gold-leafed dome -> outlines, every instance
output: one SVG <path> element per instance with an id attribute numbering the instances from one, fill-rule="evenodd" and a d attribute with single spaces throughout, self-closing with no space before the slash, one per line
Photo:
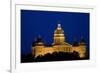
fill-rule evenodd
<path id="1" fill-rule="evenodd" d="M 63 29 L 61 28 L 61 24 L 58 24 L 58 25 L 55 31 L 54 32 L 54 44 L 63 44 L 65 42 L 65 38 Z"/>
<path id="2" fill-rule="evenodd" d="M 64 34 L 64 32 L 62 28 L 61 29 L 61 24 L 58 24 L 57 28 L 54 33 L 55 34 Z"/>

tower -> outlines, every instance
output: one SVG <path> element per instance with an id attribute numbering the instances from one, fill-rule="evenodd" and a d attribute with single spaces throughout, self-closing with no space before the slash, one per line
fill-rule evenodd
<path id="1" fill-rule="evenodd" d="M 82 58 L 86 57 L 86 44 L 84 39 L 82 37 L 81 40 L 79 44 L 80 52 L 80 57 Z"/>
<path id="2" fill-rule="evenodd" d="M 55 31 L 54 32 L 54 44 L 59 44 L 57 45 L 62 44 L 65 42 L 65 38 L 63 29 L 61 28 L 61 24 L 58 24 L 58 25 Z"/>
<path id="3" fill-rule="evenodd" d="M 40 55 L 40 56 L 44 54 L 43 50 L 44 46 L 44 44 L 40 36 L 36 39 L 36 41 L 31 45 L 33 46 L 32 49 L 33 50 L 32 55 L 36 57 Z"/>

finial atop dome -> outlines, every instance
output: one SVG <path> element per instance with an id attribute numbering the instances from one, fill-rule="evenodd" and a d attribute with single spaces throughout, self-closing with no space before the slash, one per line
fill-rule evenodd
<path id="1" fill-rule="evenodd" d="M 64 32 L 62 28 L 61 29 L 61 24 L 57 24 L 57 28 L 54 32 L 54 34 L 64 34 Z"/>
<path id="2" fill-rule="evenodd" d="M 57 29 L 61 29 L 61 24 L 58 24 Z"/>
<path id="3" fill-rule="evenodd" d="M 58 24 L 58 27 L 61 27 L 61 24 Z"/>

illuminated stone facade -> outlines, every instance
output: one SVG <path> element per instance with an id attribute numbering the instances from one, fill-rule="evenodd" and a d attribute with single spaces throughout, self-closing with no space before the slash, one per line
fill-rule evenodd
<path id="1" fill-rule="evenodd" d="M 85 43 L 83 39 L 79 42 L 81 43 L 74 42 L 76 43 L 73 43 L 73 45 L 70 44 L 65 41 L 65 38 L 63 29 L 62 29 L 60 24 L 59 23 L 55 31 L 54 32 L 54 39 L 53 37 L 54 41 L 51 46 L 45 46 L 45 45 L 41 39 L 41 38 L 36 39 L 39 41 L 34 42 L 32 46 L 32 55 L 36 57 L 39 56 L 43 56 L 48 53 L 52 54 L 54 52 L 66 52 L 71 53 L 78 52 L 80 57 L 80 58 L 84 58 L 85 56 L 86 51 L 86 47 Z"/>

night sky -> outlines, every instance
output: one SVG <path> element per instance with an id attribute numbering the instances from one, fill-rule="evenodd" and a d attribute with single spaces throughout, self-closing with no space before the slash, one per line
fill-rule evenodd
<path id="1" fill-rule="evenodd" d="M 58 24 L 60 23 L 64 31 L 66 39 L 66 43 L 67 42 L 71 44 L 73 43 L 74 39 L 75 39 L 79 42 L 82 36 L 85 40 L 87 45 L 87 49 L 89 53 L 89 13 L 71 12 L 64 12 L 48 11 L 43 11 L 27 10 L 21 10 L 21 54 L 27 54 L 31 53 L 32 42 L 33 43 L 36 37 L 41 36 L 44 42 L 44 43 L 48 44 L 52 44 L 53 42 L 53 37 L 54 31 L 57 27 L 57 23 Z"/>

